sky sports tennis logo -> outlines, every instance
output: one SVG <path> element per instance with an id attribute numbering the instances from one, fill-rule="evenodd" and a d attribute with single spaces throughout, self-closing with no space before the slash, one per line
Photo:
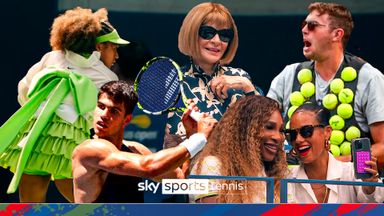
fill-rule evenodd
<path id="1" fill-rule="evenodd" d="M 163 179 L 161 183 L 160 182 L 153 182 L 146 180 L 143 182 L 138 183 L 138 191 L 150 191 L 155 194 L 158 190 L 161 184 L 162 186 L 162 194 L 208 194 L 211 189 L 216 191 L 223 190 L 244 190 L 246 186 L 242 183 L 233 183 L 228 184 L 224 183 L 213 183 L 206 179 Z"/>

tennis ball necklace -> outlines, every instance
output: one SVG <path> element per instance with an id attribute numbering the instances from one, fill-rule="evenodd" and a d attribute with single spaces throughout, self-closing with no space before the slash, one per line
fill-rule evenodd
<path id="1" fill-rule="evenodd" d="M 344 83 L 354 81 L 357 77 L 357 71 L 352 67 L 345 67 L 341 73 L 341 78 L 336 78 L 331 81 L 330 86 L 330 92 L 326 95 L 324 97 L 322 101 L 323 106 L 330 111 L 336 109 L 337 114 L 332 116 L 329 121 L 329 123 L 333 130 L 330 139 L 331 149 L 334 149 L 334 156 L 345 155 L 350 155 L 350 143 L 352 139 L 361 137 L 361 132 L 357 127 L 351 126 L 347 129 L 345 129 L 345 120 L 351 118 L 353 115 L 353 108 L 352 104 L 354 96 L 354 92 L 350 89 L 345 87 Z M 292 92 L 289 99 L 291 105 L 288 110 L 287 114 L 289 120 L 295 110 L 304 103 L 308 102 L 311 97 L 315 94 L 316 88 L 313 82 L 313 72 L 309 69 L 305 68 L 298 71 L 297 78 L 301 85 L 300 90 Z M 285 128 L 289 128 L 289 121 L 288 121 Z M 339 146 L 343 145 L 342 152 Z"/>

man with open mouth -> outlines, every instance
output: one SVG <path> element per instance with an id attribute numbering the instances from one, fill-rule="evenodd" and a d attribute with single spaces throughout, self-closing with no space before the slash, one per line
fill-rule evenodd
<path id="1" fill-rule="evenodd" d="M 348 53 L 346 48 L 354 25 L 350 11 L 344 6 L 339 4 L 317 2 L 309 5 L 308 9 L 309 13 L 302 23 L 301 28 L 303 43 L 303 54 L 309 61 L 288 65 L 272 82 L 267 96 L 276 100 L 280 103 L 286 123 L 290 120 L 291 115 L 297 107 L 306 102 L 318 103 L 331 112 L 331 125 L 333 132 L 329 141 L 336 147 L 345 142 L 350 143 L 353 138 L 368 137 L 372 140 L 372 153 L 377 156 L 379 171 L 384 168 L 384 132 L 384 93 L 384 76 L 379 70 L 360 58 Z M 348 152 L 343 155 L 335 155 L 338 160 L 345 161 L 351 161 L 351 156 Z M 305 155 L 311 146 L 301 146 L 299 154 Z"/>

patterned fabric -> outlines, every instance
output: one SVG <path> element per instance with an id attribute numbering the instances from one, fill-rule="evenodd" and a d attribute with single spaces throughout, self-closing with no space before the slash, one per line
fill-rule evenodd
<path id="1" fill-rule="evenodd" d="M 228 98 L 221 100 L 214 94 L 210 88 L 211 80 L 215 77 L 224 75 L 233 76 L 240 76 L 245 77 L 251 80 L 249 74 L 242 69 L 222 66 L 219 70 L 211 75 L 207 75 L 202 69 L 194 65 L 188 65 L 182 68 L 183 71 L 186 71 L 184 75 L 184 92 L 187 98 L 188 99 L 192 99 L 201 112 L 206 112 L 208 113 L 217 120 L 220 120 L 222 116 L 230 105 L 235 102 L 245 94 L 242 90 L 229 89 L 228 93 Z M 180 140 L 176 138 L 172 139 L 166 136 L 175 136 L 184 139 L 186 135 L 186 131 L 181 122 L 182 112 L 169 112 L 166 127 L 166 135 L 164 142 L 164 148 L 175 146 Z M 182 105 L 181 99 L 178 104 Z"/>

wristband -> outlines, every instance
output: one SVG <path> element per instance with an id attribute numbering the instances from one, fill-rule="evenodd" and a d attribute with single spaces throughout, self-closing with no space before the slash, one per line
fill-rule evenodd
<path id="1" fill-rule="evenodd" d="M 203 149 L 207 141 L 205 136 L 201 133 L 195 133 L 188 139 L 179 144 L 185 147 L 187 149 L 191 156 L 192 159 L 197 153 Z"/>

